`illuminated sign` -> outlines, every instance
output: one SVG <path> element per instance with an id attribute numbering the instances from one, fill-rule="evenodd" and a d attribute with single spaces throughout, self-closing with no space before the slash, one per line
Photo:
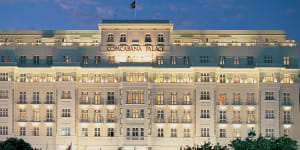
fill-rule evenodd
<path id="1" fill-rule="evenodd" d="M 161 51 L 165 50 L 163 48 L 163 46 L 107 46 L 107 51 L 142 51 L 146 52 L 157 51 Z"/>

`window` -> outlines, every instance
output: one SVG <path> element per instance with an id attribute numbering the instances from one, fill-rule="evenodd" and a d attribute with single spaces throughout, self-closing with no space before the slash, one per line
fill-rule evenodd
<path id="1" fill-rule="evenodd" d="M 94 131 L 95 129 L 94 134 L 95 132 L 94 136 L 99 137 L 100 135 L 100 128 L 95 128 Z"/>
<path id="2" fill-rule="evenodd" d="M 233 94 L 233 104 L 236 105 L 240 105 L 241 104 L 240 99 L 240 93 L 236 92 L 234 93 Z"/>
<path id="3" fill-rule="evenodd" d="M 164 129 L 162 128 L 158 128 L 158 137 L 164 137 Z"/>
<path id="4" fill-rule="evenodd" d="M 132 132 L 133 140 L 137 140 L 137 138 L 139 134 L 139 129 L 137 128 L 132 128 Z"/>
<path id="5" fill-rule="evenodd" d="M 71 63 L 71 56 L 64 56 L 64 62 L 67 63 Z"/>
<path id="6" fill-rule="evenodd" d="M 8 81 L 8 73 L 0 73 L 0 81 Z"/>
<path id="7" fill-rule="evenodd" d="M 268 137 L 274 137 L 274 129 L 270 128 L 266 128 L 268 129 L 265 129 L 265 136 Z"/>
<path id="8" fill-rule="evenodd" d="M 47 108 L 46 117 L 46 121 L 53 121 L 53 112 L 52 108 Z"/>
<path id="9" fill-rule="evenodd" d="M 291 82 L 290 77 L 290 75 L 288 74 L 284 74 L 283 77 L 283 83 L 286 83 L 287 84 Z"/>
<path id="10" fill-rule="evenodd" d="M 210 100 L 210 98 L 209 91 L 201 91 L 200 94 L 200 100 Z"/>
<path id="11" fill-rule="evenodd" d="M 239 74 L 233 74 L 233 82 L 236 83 L 240 83 L 240 78 Z"/>
<path id="12" fill-rule="evenodd" d="M 202 109 L 200 112 L 200 118 L 210 118 L 210 116 L 209 109 Z"/>
<path id="13" fill-rule="evenodd" d="M 121 34 L 120 37 L 120 42 L 126 42 L 127 41 L 126 36 L 126 34 Z"/>
<path id="14" fill-rule="evenodd" d="M 82 93 L 81 91 L 81 104 L 88 104 L 89 102 L 88 92 L 87 91 L 83 91 Z"/>
<path id="15" fill-rule="evenodd" d="M 209 57 L 207 56 L 200 56 L 200 63 L 209 63 Z"/>
<path id="16" fill-rule="evenodd" d="M 107 99 L 107 104 L 114 104 L 114 92 L 108 92 Z"/>
<path id="17" fill-rule="evenodd" d="M 126 74 L 126 81 L 129 82 L 144 82 L 145 80 L 145 73 L 141 72 L 142 73 L 133 72 L 129 73 L 128 71 Z"/>
<path id="18" fill-rule="evenodd" d="M 26 128 L 24 127 L 20 127 L 19 131 L 20 133 L 19 132 L 20 136 L 26 136 Z"/>
<path id="19" fill-rule="evenodd" d="M 291 111 L 289 110 L 285 111 L 284 112 L 284 123 L 291 123 Z"/>
<path id="20" fill-rule="evenodd" d="M 101 79 L 101 74 L 94 74 L 94 83 L 100 83 L 104 81 Z"/>
<path id="21" fill-rule="evenodd" d="M 200 73 L 200 82 L 209 82 L 210 80 L 209 73 Z"/>
<path id="22" fill-rule="evenodd" d="M 239 63 L 239 56 L 234 56 L 234 62 L 232 62 L 236 65 L 240 64 Z"/>
<path id="23" fill-rule="evenodd" d="M 247 123 L 255 123 L 255 112 L 253 111 L 247 111 Z"/>
<path id="24" fill-rule="evenodd" d="M 163 83 L 164 81 L 164 74 L 156 74 L 156 82 L 159 83 Z"/>
<path id="25" fill-rule="evenodd" d="M 226 129 L 220 129 L 220 138 L 226 138 Z"/>
<path id="26" fill-rule="evenodd" d="M 114 64 L 115 62 L 115 56 L 108 56 L 108 64 Z"/>
<path id="27" fill-rule="evenodd" d="M 247 105 L 254 105 L 255 103 L 254 97 L 254 93 L 247 93 Z"/>
<path id="28" fill-rule="evenodd" d="M 171 56 L 171 64 L 176 64 L 176 56 Z"/>
<path id="29" fill-rule="evenodd" d="M 183 121 L 182 119 L 183 123 L 191 123 L 192 122 L 191 117 L 190 111 L 188 111 L 184 110 L 183 117 Z"/>
<path id="30" fill-rule="evenodd" d="M 107 134 L 108 132 L 108 137 L 114 137 L 114 128 L 108 128 Z"/>
<path id="31" fill-rule="evenodd" d="M 101 56 L 95 56 L 95 64 L 101 64 Z"/>
<path id="32" fill-rule="evenodd" d="M 53 56 L 47 56 L 46 61 L 48 65 L 54 64 L 53 63 Z"/>
<path id="33" fill-rule="evenodd" d="M 272 56 L 264 56 L 264 63 L 268 64 L 272 63 Z"/>
<path id="34" fill-rule="evenodd" d="M 157 103 L 158 105 L 163 104 L 164 104 L 164 93 L 162 91 L 158 91 L 160 92 L 157 92 Z"/>
<path id="35" fill-rule="evenodd" d="M 224 56 L 220 56 L 220 60 L 219 64 L 222 65 L 226 64 L 225 63 L 225 61 L 226 57 Z"/>
<path id="36" fill-rule="evenodd" d="M 0 91 L 0 99 L 7 99 L 8 97 L 8 90 L 2 89 Z"/>
<path id="37" fill-rule="evenodd" d="M 115 120 L 114 114 L 114 110 L 107 110 L 107 122 L 114 122 Z"/>
<path id="38" fill-rule="evenodd" d="M 139 118 L 139 110 L 137 109 L 133 109 L 132 112 L 132 118 Z"/>
<path id="39" fill-rule="evenodd" d="M 247 56 L 247 64 L 249 65 L 253 65 L 254 64 L 253 61 L 253 56 Z"/>
<path id="40" fill-rule="evenodd" d="M 286 128 L 282 131 L 284 131 L 284 135 L 287 136 L 289 136 L 289 128 Z"/>
<path id="41" fill-rule="evenodd" d="M 39 92 L 33 92 L 33 103 L 37 104 L 41 103 L 39 101 Z"/>
<path id="42" fill-rule="evenodd" d="M 24 109 L 20 109 L 19 112 L 19 120 L 22 121 L 26 121 L 26 109 L 22 108 Z"/>
<path id="43" fill-rule="evenodd" d="M 268 73 L 265 75 L 265 79 L 267 83 L 271 83 L 274 82 L 274 74 L 272 73 Z"/>
<path id="44" fill-rule="evenodd" d="M 274 112 L 274 110 L 267 109 L 266 111 L 265 109 L 265 119 L 275 119 Z"/>
<path id="45" fill-rule="evenodd" d="M 151 37 L 151 35 L 150 34 L 146 34 L 145 37 L 145 42 L 152 42 Z"/>
<path id="46" fill-rule="evenodd" d="M 177 103 L 177 92 L 171 92 L 171 105 L 176 105 Z"/>
<path id="47" fill-rule="evenodd" d="M 33 130 L 33 136 L 39 136 L 39 127 L 34 127 Z"/>
<path id="48" fill-rule="evenodd" d="M 191 104 L 190 97 L 190 93 L 188 92 L 184 92 L 183 97 L 183 103 L 184 105 L 188 105 Z"/>
<path id="49" fill-rule="evenodd" d="M 69 108 L 65 108 L 63 109 L 62 110 L 62 117 L 71 117 L 70 113 L 70 109 Z"/>
<path id="50" fill-rule="evenodd" d="M 175 128 L 171 128 L 171 137 L 177 137 L 177 129 Z"/>
<path id="51" fill-rule="evenodd" d="M 275 100 L 274 96 L 274 92 L 267 91 L 269 92 L 265 92 L 265 100 Z"/>
<path id="52" fill-rule="evenodd" d="M 113 34 L 108 34 L 107 41 L 108 42 L 114 42 L 114 38 Z"/>
<path id="53" fill-rule="evenodd" d="M 53 135 L 52 132 L 52 127 L 47 127 L 47 136 L 52 136 Z"/>
<path id="54" fill-rule="evenodd" d="M 189 64 L 189 56 L 184 56 L 184 63 L 185 65 Z"/>
<path id="55" fill-rule="evenodd" d="M 40 56 L 33 56 L 33 64 L 37 65 L 40 64 Z"/>
<path id="56" fill-rule="evenodd" d="M 26 103 L 26 92 L 20 92 L 20 101 L 18 102 L 22 103 Z"/>
<path id="57" fill-rule="evenodd" d="M 81 136 L 88 136 L 88 128 L 82 128 L 82 131 Z"/>
<path id="58" fill-rule="evenodd" d="M 164 121 L 164 110 L 158 110 L 157 113 L 157 122 L 159 123 L 163 123 Z"/>
<path id="59" fill-rule="evenodd" d="M 37 108 L 33 109 L 33 122 L 39 122 L 40 120 L 40 115 L 39 110 L 40 109 Z"/>
<path id="60" fill-rule="evenodd" d="M 201 137 L 209 137 L 210 136 L 209 133 L 209 128 L 201 128 Z"/>
<path id="61" fill-rule="evenodd" d="M 94 93 L 94 104 L 101 104 L 101 92 L 97 91 L 95 92 Z"/>
<path id="62" fill-rule="evenodd" d="M 20 74 L 20 82 L 26 82 L 26 78 L 27 80 L 26 75 L 26 74 Z"/>
<path id="63" fill-rule="evenodd" d="M 220 74 L 220 83 L 226 83 L 226 79 L 225 74 Z"/>
<path id="64" fill-rule="evenodd" d="M 184 129 L 184 137 L 190 137 L 190 129 Z"/>
<path id="65" fill-rule="evenodd" d="M 62 91 L 62 99 L 72 99 L 71 95 L 71 91 L 67 90 L 63 90 L 65 91 Z"/>
<path id="66" fill-rule="evenodd" d="M 101 111 L 99 110 L 94 110 L 94 122 L 98 123 L 103 121 L 101 115 Z"/>
<path id="67" fill-rule="evenodd" d="M 190 75 L 185 73 L 184 75 L 183 73 L 183 82 L 186 83 L 191 81 Z"/>
<path id="68" fill-rule="evenodd" d="M 233 122 L 240 122 L 240 111 L 238 110 L 233 110 Z"/>
<path id="69" fill-rule="evenodd" d="M 156 56 L 157 64 L 158 65 L 163 65 L 163 56 Z"/>
<path id="70" fill-rule="evenodd" d="M 10 62 L 9 56 L 1 56 L 1 61 L 2 63 L 6 63 Z"/>
<path id="71" fill-rule="evenodd" d="M 46 92 L 46 103 L 49 104 L 53 103 L 53 92 Z"/>
<path id="72" fill-rule="evenodd" d="M 156 42 L 164 42 L 164 39 L 163 34 L 158 34 L 158 41 Z"/>
<path id="73" fill-rule="evenodd" d="M 171 117 L 169 121 L 171 123 L 178 123 L 177 114 L 177 110 L 171 110 Z"/>
<path id="74" fill-rule="evenodd" d="M 226 103 L 226 93 L 220 93 L 219 96 L 219 105 L 225 105 Z"/>
<path id="75" fill-rule="evenodd" d="M 226 111 L 222 110 L 219 112 L 220 118 L 219 116 L 220 121 L 218 122 L 222 123 L 226 123 L 227 122 L 226 119 Z"/>
<path id="76" fill-rule="evenodd" d="M 0 126 L 0 135 L 8 135 L 8 126 Z"/>
<path id="77" fill-rule="evenodd" d="M 88 110 L 82 110 L 81 113 L 81 122 L 88 122 L 89 120 L 88 114 Z"/>
<path id="78" fill-rule="evenodd" d="M 20 56 L 20 64 L 26 64 L 26 56 Z"/>
<path id="79" fill-rule="evenodd" d="M 290 105 L 290 93 L 286 92 L 284 93 L 283 94 L 283 105 Z"/>
<path id="80" fill-rule="evenodd" d="M 66 127 L 62 128 L 62 136 L 70 136 L 70 128 L 69 127 Z"/>
<path id="81" fill-rule="evenodd" d="M 38 83 L 36 82 L 40 82 L 40 77 L 39 73 L 34 73 L 33 76 L 33 82 Z"/>
<path id="82" fill-rule="evenodd" d="M 88 56 L 82 56 L 82 64 L 86 65 L 87 63 L 88 65 Z"/>
<path id="83" fill-rule="evenodd" d="M 0 117 L 8 117 L 8 108 L 0 108 Z"/>
<path id="84" fill-rule="evenodd" d="M 127 91 L 127 104 L 144 104 L 144 91 Z"/>
<path id="85" fill-rule="evenodd" d="M 233 137 L 235 138 L 240 137 L 240 129 L 236 128 L 234 128 L 233 131 Z"/>
<path id="86" fill-rule="evenodd" d="M 288 64 L 289 66 L 290 62 L 289 56 L 284 56 L 283 59 L 283 65 L 287 66 Z"/>

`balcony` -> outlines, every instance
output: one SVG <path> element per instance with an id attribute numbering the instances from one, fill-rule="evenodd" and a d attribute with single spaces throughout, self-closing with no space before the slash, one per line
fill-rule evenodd
<path id="1" fill-rule="evenodd" d="M 84 100 L 81 100 L 80 103 L 82 105 L 87 105 L 91 104 L 91 102 L 87 100 L 88 101 Z"/>
<path id="2" fill-rule="evenodd" d="M 232 124 L 242 124 L 242 121 L 238 119 L 239 120 L 234 120 L 233 119 Z"/>
<path id="3" fill-rule="evenodd" d="M 45 104 L 55 104 L 55 102 L 51 100 L 47 100 L 47 101 L 43 103 Z"/>
<path id="4" fill-rule="evenodd" d="M 289 101 L 285 101 L 280 104 L 283 106 L 292 106 L 293 104 Z"/>
<path id="5" fill-rule="evenodd" d="M 51 118 L 47 119 L 43 122 L 55 122 L 55 120 Z"/>
<path id="6" fill-rule="evenodd" d="M 86 118 L 81 118 L 80 121 L 80 123 L 87 123 L 91 122 L 90 119 Z"/>
<path id="7" fill-rule="evenodd" d="M 216 123 L 223 124 L 227 124 L 228 123 L 227 120 L 220 120 Z"/>
<path id="8" fill-rule="evenodd" d="M 192 120 L 190 119 L 184 119 L 184 121 L 183 119 L 181 123 L 187 124 L 191 124 L 192 122 Z"/>
<path id="9" fill-rule="evenodd" d="M 104 101 L 102 100 L 97 100 L 99 101 L 93 100 L 95 101 L 91 102 L 91 104 L 96 105 L 104 105 Z"/>
<path id="10" fill-rule="evenodd" d="M 242 102 L 240 101 L 233 101 L 232 105 L 242 105 Z"/>
<path id="11" fill-rule="evenodd" d="M 26 100 L 21 100 L 16 103 L 18 104 L 27 104 Z"/>
<path id="12" fill-rule="evenodd" d="M 256 121 L 254 120 L 247 120 L 247 122 L 245 123 L 250 124 L 256 124 Z"/>
<path id="13" fill-rule="evenodd" d="M 294 123 L 289 120 L 285 120 L 284 119 L 283 124 L 292 124 Z"/>
<path id="14" fill-rule="evenodd" d="M 256 102 L 254 101 L 247 101 L 246 105 L 256 105 Z"/>
<path id="15" fill-rule="evenodd" d="M 114 118 L 107 118 L 106 121 L 106 123 L 116 123 L 118 121 Z"/>
<path id="16" fill-rule="evenodd" d="M 144 136 L 128 136 L 127 135 L 126 140 L 144 140 L 145 139 Z"/>
<path id="17" fill-rule="evenodd" d="M 157 99 L 154 103 L 154 105 L 166 105 L 166 102 L 164 101 L 159 101 Z"/>
<path id="18" fill-rule="evenodd" d="M 182 105 L 192 105 L 192 102 L 190 101 L 183 101 Z"/>
<path id="19" fill-rule="evenodd" d="M 116 100 L 107 100 L 106 103 L 106 105 L 116 105 Z"/>
<path id="20" fill-rule="evenodd" d="M 40 104 L 42 103 L 38 100 L 35 100 L 30 103 L 32 104 Z"/>
<path id="21" fill-rule="evenodd" d="M 157 118 L 153 121 L 156 123 L 165 123 L 165 119 L 159 119 Z"/>
<path id="22" fill-rule="evenodd" d="M 179 120 L 177 119 L 170 119 L 169 118 L 168 123 L 179 123 Z"/>
<path id="23" fill-rule="evenodd" d="M 41 122 L 41 120 L 39 119 L 35 119 L 31 120 L 31 122 Z"/>
<path id="24" fill-rule="evenodd" d="M 175 101 L 171 102 L 173 101 L 168 101 L 168 105 L 180 105 L 179 102 L 180 101 Z"/>
<path id="25" fill-rule="evenodd" d="M 102 118 L 95 118 L 93 121 L 93 123 L 104 123 L 104 118 L 100 117 Z"/>
<path id="26" fill-rule="evenodd" d="M 16 121 L 18 122 L 28 122 L 26 121 L 28 120 L 24 119 L 21 118 Z"/>

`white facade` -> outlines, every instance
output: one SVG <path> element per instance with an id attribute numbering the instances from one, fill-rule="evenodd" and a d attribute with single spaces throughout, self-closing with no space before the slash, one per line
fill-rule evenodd
<path id="1" fill-rule="evenodd" d="M 206 140 L 215 143 L 226 144 L 236 137 L 247 137 L 249 131 L 253 130 L 259 135 L 279 137 L 286 134 L 300 142 L 300 130 L 296 130 L 300 122 L 299 116 L 298 45 L 293 40 L 287 40 L 284 31 L 212 30 L 173 30 L 173 25 L 164 20 L 104 20 L 97 31 L 88 30 L 68 31 L 0 31 L 0 140 L 4 140 L 8 137 L 19 137 L 30 143 L 37 148 L 52 150 L 66 149 L 71 142 L 74 150 L 96 150 L 129 149 L 175 150 L 186 145 L 203 144 Z"/>

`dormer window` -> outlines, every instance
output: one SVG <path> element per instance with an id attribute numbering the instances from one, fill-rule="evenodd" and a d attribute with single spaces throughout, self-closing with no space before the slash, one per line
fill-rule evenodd
<path id="1" fill-rule="evenodd" d="M 164 42 L 164 39 L 163 34 L 158 34 L 158 42 Z"/>
<path id="2" fill-rule="evenodd" d="M 126 34 L 121 34 L 120 37 L 120 42 L 126 42 L 127 41 L 126 38 Z"/>
<path id="3" fill-rule="evenodd" d="M 151 37 L 151 35 L 150 34 L 146 34 L 145 37 L 145 42 L 152 42 Z"/>
<path id="4" fill-rule="evenodd" d="M 113 34 L 108 34 L 107 42 L 114 42 L 114 39 Z"/>

